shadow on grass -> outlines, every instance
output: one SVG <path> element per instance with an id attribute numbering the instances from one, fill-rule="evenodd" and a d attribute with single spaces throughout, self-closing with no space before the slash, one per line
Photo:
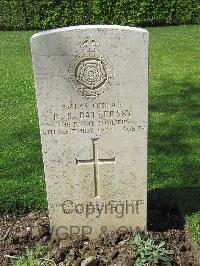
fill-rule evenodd
<path id="1" fill-rule="evenodd" d="M 150 189 L 148 197 L 148 209 L 156 208 L 164 210 L 169 209 L 174 210 L 179 209 L 184 216 L 200 211 L 200 179 L 199 177 L 200 167 L 197 142 L 198 142 L 200 130 L 199 129 L 198 120 L 200 117 L 200 86 L 195 82 L 189 82 L 190 77 L 185 80 L 179 81 L 173 80 L 170 76 L 170 79 L 165 79 L 159 87 L 163 93 L 153 96 L 149 105 L 150 118 L 149 141 L 149 183 L 151 188 L 152 183 L 157 184 L 164 182 L 163 188 Z M 156 122 L 153 115 L 159 115 Z M 168 184 L 168 177 L 170 181 Z"/>
<path id="2" fill-rule="evenodd" d="M 200 96 L 200 91 L 199 93 L 200 85 L 195 82 L 189 82 L 190 77 L 189 76 L 187 81 L 178 81 L 170 79 L 164 79 L 159 87 L 166 91 L 166 94 L 158 95 L 155 96 L 153 100 L 149 103 L 149 108 L 150 112 L 163 112 L 171 114 L 182 111 L 187 115 L 187 118 L 196 119 L 198 119 L 200 115 L 200 104 L 197 100 Z M 177 93 L 172 90 L 177 90 L 178 87 L 178 89 Z"/>
<path id="3" fill-rule="evenodd" d="M 186 222 L 184 217 L 197 213 L 200 209 L 200 188 L 195 188 L 175 189 L 170 188 L 166 189 L 156 189 L 148 192 L 148 220 L 147 227 L 149 231 L 155 231 L 159 232 L 166 231 L 173 229 L 183 230 Z"/>

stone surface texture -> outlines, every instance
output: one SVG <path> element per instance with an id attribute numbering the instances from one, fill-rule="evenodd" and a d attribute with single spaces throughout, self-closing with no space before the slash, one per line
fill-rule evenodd
<path id="1" fill-rule="evenodd" d="M 145 229 L 147 216 L 147 158 L 148 76 L 148 32 L 142 29 L 122 26 L 81 26 L 64 28 L 38 33 L 31 38 L 31 43 L 36 89 L 45 176 L 48 199 L 49 212 L 52 231 L 55 236 L 62 238 L 68 233 L 87 234 L 92 237 L 111 230 L 124 229 L 133 229 L 138 226 Z"/>

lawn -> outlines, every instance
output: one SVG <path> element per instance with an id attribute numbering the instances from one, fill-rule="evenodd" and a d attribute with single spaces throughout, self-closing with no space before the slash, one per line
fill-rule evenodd
<path id="1" fill-rule="evenodd" d="M 160 204 L 166 206 L 173 206 L 178 205 L 189 223 L 197 241 L 200 246 L 200 180 L 199 176 L 200 156 L 200 142 L 199 138 L 200 128 L 200 49 L 200 26 L 179 26 L 177 27 L 165 27 L 149 28 L 150 36 L 149 101 L 149 127 L 148 166 L 149 204 Z M 0 144 L 0 213 L 23 213 L 32 210 L 47 208 L 40 140 L 34 86 L 29 40 L 34 32 L 0 32 L 0 103 L 0 121 L 1 125 Z"/>

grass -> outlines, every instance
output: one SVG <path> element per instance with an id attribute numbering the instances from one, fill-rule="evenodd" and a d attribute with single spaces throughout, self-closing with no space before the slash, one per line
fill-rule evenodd
<path id="1" fill-rule="evenodd" d="M 10 264 L 12 265 L 10 266 L 39 266 L 37 265 L 44 266 L 56 266 L 56 265 L 53 260 L 50 259 L 51 255 L 47 252 L 43 246 L 38 244 L 34 249 L 31 249 L 27 248 L 26 253 L 26 254 L 18 258 Z"/>
<path id="2" fill-rule="evenodd" d="M 200 143 L 199 139 L 200 125 L 199 119 L 200 115 L 200 60 L 200 26 L 179 26 L 177 27 L 167 27 L 149 28 L 150 36 L 150 63 L 149 94 L 149 142 L 148 151 L 149 169 L 148 173 L 149 195 L 149 204 L 163 204 L 167 206 L 179 205 L 191 228 L 196 241 L 200 246 L 200 190 L 199 165 Z M 16 212 L 23 213 L 34 209 L 46 209 L 47 207 L 38 123 L 29 40 L 34 32 L 0 32 L 0 102 L 0 121 L 1 125 L 0 146 L 0 213 Z"/>
<path id="3" fill-rule="evenodd" d="M 38 122 L 36 106 L 30 49 L 29 42 L 32 32 L 0 32 L 0 60 L 1 64 L 0 71 L 0 99 L 1 103 L 0 112 L 0 122 L 1 126 L 0 143 L 0 213 L 17 211 L 22 212 L 27 211 L 32 208 L 46 208 L 44 178 L 41 151 Z"/>
<path id="4" fill-rule="evenodd" d="M 149 201 L 154 205 L 158 203 L 169 206 L 178 205 L 189 223 L 195 238 L 200 246 L 200 180 L 199 176 L 200 170 L 200 109 L 200 62 L 198 59 L 200 56 L 200 30 L 199 26 L 180 26 L 178 27 L 173 27 L 153 28 L 149 29 L 151 38 L 150 55 L 150 79 L 149 102 L 149 147 L 148 151 L 149 169 L 148 173 L 149 179 Z"/>

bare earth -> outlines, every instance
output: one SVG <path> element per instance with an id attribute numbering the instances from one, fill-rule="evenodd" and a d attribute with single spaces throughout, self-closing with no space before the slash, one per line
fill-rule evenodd
<path id="1" fill-rule="evenodd" d="M 0 218 L 0 265 L 8 265 L 14 258 L 24 254 L 25 248 L 28 246 L 33 247 L 38 243 L 44 245 L 47 251 L 51 251 L 53 255 L 52 259 L 59 265 L 71 265 L 75 266 L 82 265 L 134 265 L 133 262 L 137 255 L 134 251 L 133 247 L 130 243 L 130 241 L 133 236 L 131 232 L 113 232 L 106 235 L 102 235 L 93 241 L 86 238 L 81 238 L 77 236 L 68 237 L 64 240 L 58 241 L 51 239 L 49 229 L 49 224 L 48 213 L 44 212 L 35 212 L 22 217 L 4 216 Z M 184 226 L 183 221 L 180 217 L 179 213 L 175 210 L 168 211 L 161 209 L 149 210 L 148 228 L 160 241 L 165 240 L 168 250 L 172 250 L 174 253 L 174 265 L 190 266 L 198 266 L 190 244 L 186 239 L 183 227 Z M 141 232 L 139 233 L 145 236 L 145 233 Z"/>

